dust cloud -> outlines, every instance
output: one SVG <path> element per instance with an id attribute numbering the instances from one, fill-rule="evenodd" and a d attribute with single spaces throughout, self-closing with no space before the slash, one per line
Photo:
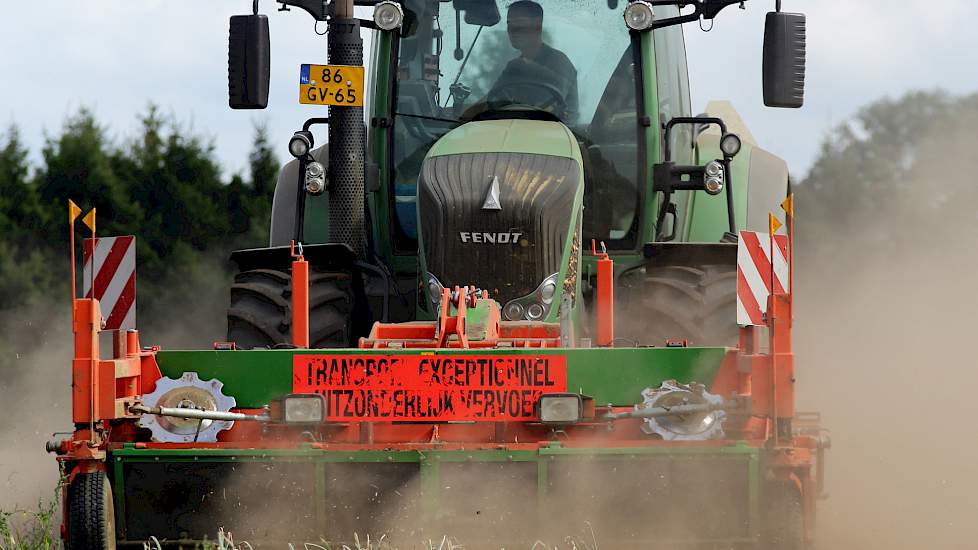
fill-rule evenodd
<path id="1" fill-rule="evenodd" d="M 65 289 L 64 300 L 36 304 L 3 313 L 0 317 L 0 328 L 11 352 L 0 360 L 0 510 L 36 510 L 39 501 L 55 500 L 59 476 L 55 456 L 45 452 L 45 442 L 66 437 L 73 428 L 71 421 L 71 367 L 73 338 L 70 322 L 70 309 Z M 138 292 L 137 304 L 145 303 L 137 318 L 142 345 L 161 345 L 167 349 L 207 349 L 213 342 L 224 339 L 229 276 L 223 264 L 215 258 L 181 269 L 173 279 L 154 288 L 147 285 Z M 101 342 L 103 359 L 111 356 L 111 339 L 104 332 Z M 140 298 L 147 293 L 156 293 L 155 300 Z"/>
<path id="2" fill-rule="evenodd" d="M 56 431 L 68 432 L 72 429 L 70 415 L 70 376 L 71 346 L 70 307 L 65 303 L 36 306 L 4 315 L 0 321 L 5 337 L 11 344 L 9 354 L 0 361 L 0 459 L 0 510 L 36 510 L 39 500 L 50 501 L 55 498 L 58 479 L 58 467 L 53 455 L 45 453 L 45 444 Z"/>
<path id="3" fill-rule="evenodd" d="M 978 312 L 978 218 L 974 201 L 947 200 L 946 183 L 955 181 L 959 170 L 976 169 L 973 135 L 950 133 L 916 159 L 918 176 L 907 182 L 893 182 L 893 191 L 902 195 L 898 200 L 879 200 L 888 207 L 853 211 L 861 226 L 847 231 L 816 220 L 805 222 L 804 200 L 799 201 L 799 235 L 795 339 L 800 410 L 820 410 L 833 442 L 827 464 L 827 500 L 819 503 L 818 548 L 825 550 L 885 549 L 974 549 L 978 526 L 973 514 L 978 510 L 978 358 L 974 350 Z M 940 159 L 963 159 L 964 166 L 953 166 Z"/>
<path id="4" fill-rule="evenodd" d="M 893 182 L 892 192 L 902 198 L 882 200 L 861 211 L 840 194 L 838 201 L 861 225 L 839 227 L 806 212 L 805 189 L 800 186 L 798 202 L 797 297 L 795 336 L 800 410 L 819 410 L 834 444 L 828 455 L 827 500 L 819 503 L 818 547 L 822 550 L 972 549 L 978 536 L 978 443 L 978 355 L 974 350 L 978 313 L 978 184 L 960 176 L 978 173 L 972 133 L 949 132 L 918 152 L 912 182 Z M 13 353 L 0 362 L 0 509 L 33 508 L 39 498 L 53 498 L 58 476 L 54 457 L 43 450 L 52 432 L 69 429 L 71 336 L 67 304 L 61 303 L 5 314 L 0 320 L 5 339 L 13 343 Z M 139 313 L 143 344 L 204 348 L 222 336 L 228 283 L 222 267 L 216 263 L 197 267 L 178 285 L 172 285 L 157 309 Z M 505 527 L 485 501 L 500 495 L 520 495 L 525 483 L 496 478 L 487 494 L 465 494 L 459 512 L 491 516 L 482 524 L 501 532 Z M 413 523 L 396 521 L 370 533 L 400 532 L 409 546 L 420 539 Z M 566 535 L 590 542 L 589 523 L 570 525 L 549 542 L 564 547 Z M 368 503 L 394 516 L 412 504 L 396 501 Z M 471 530 L 446 526 L 442 532 L 465 542 Z M 593 536 L 599 545 L 609 535 L 599 528 Z M 268 519 L 275 507 L 266 505 L 261 515 Z M 342 509 L 355 503 L 339 501 L 330 504 Z M 424 533 L 437 544 L 442 534 Z M 161 290 L 141 288 L 140 295 Z M 512 509 L 525 505 L 519 496 Z"/>

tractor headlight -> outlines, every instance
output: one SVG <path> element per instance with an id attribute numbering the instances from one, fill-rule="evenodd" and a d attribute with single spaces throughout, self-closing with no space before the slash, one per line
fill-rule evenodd
<path id="1" fill-rule="evenodd" d="M 516 301 L 512 301 L 506 305 L 503 311 L 504 317 L 509 320 L 515 320 L 522 319 L 524 314 L 525 309 L 523 305 Z"/>
<path id="2" fill-rule="evenodd" d="M 640 0 L 631 2 L 625 9 L 624 14 L 625 22 L 629 29 L 637 31 L 644 31 L 650 29 L 654 22 L 654 14 L 652 6 L 649 2 Z"/>
<path id="3" fill-rule="evenodd" d="M 540 422 L 547 424 L 570 424 L 575 423 L 581 420 L 583 412 L 583 400 L 581 395 L 577 394 L 545 394 L 540 397 L 538 403 L 538 409 Z"/>
<path id="4" fill-rule="evenodd" d="M 303 424 L 322 423 L 325 419 L 325 400 L 323 396 L 318 394 L 292 394 L 284 397 L 282 401 L 283 418 L 285 423 L 294 424 Z"/>
<path id="5" fill-rule="evenodd" d="M 398 3 L 391 1 L 385 1 L 380 3 L 375 7 L 373 19 L 378 28 L 384 31 L 390 31 L 395 29 L 401 27 L 404 18 L 403 11 Z"/>
<path id="6" fill-rule="evenodd" d="M 426 276 L 426 289 L 429 301 L 433 306 L 438 306 L 440 302 L 444 288 L 444 287 L 434 275 L 427 273 Z"/>
<path id="7" fill-rule="evenodd" d="M 722 137 L 720 143 L 720 149 L 726 157 L 734 157 L 739 153 L 742 147 L 742 141 L 736 134 L 727 134 Z"/>
<path id="8" fill-rule="evenodd" d="M 546 317 L 549 312 L 557 292 L 557 281 L 558 273 L 554 273 L 546 278 L 532 293 L 526 296 L 512 300 L 505 305 L 502 312 L 505 319 L 512 321 L 524 320 L 539 321 Z"/>
<path id="9" fill-rule="evenodd" d="M 304 158 L 310 151 L 314 144 L 314 139 L 312 133 L 304 130 L 301 130 L 294 133 L 293 137 L 290 140 L 288 148 L 291 155 L 296 158 Z"/>
<path id="10" fill-rule="evenodd" d="M 542 302 L 547 304 L 551 303 L 555 294 L 556 290 L 556 280 L 548 278 L 541 287 L 539 292 L 539 296 Z"/>
<path id="11" fill-rule="evenodd" d="M 324 166 L 318 162 L 312 162 L 307 165 L 305 174 L 304 187 L 307 193 L 314 196 L 322 194 L 326 188 L 326 174 Z"/>

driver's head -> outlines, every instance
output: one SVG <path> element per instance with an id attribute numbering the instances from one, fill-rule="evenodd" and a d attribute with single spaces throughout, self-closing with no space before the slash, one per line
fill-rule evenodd
<path id="1" fill-rule="evenodd" d="M 507 20 L 507 26 L 510 42 L 514 48 L 525 54 L 534 52 L 542 43 L 543 15 L 543 9 L 541 5 L 531 0 L 519 0 L 509 6 Z"/>

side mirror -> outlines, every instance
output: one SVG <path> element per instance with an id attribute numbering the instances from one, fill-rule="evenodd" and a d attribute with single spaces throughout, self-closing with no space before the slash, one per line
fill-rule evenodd
<path id="1" fill-rule="evenodd" d="M 269 24 L 267 16 L 256 14 L 230 17 L 228 65 L 229 105 L 232 109 L 265 109 L 268 103 L 270 76 L 270 43 Z"/>
<path id="2" fill-rule="evenodd" d="M 453 0 L 453 7 L 457 10 L 465 12 L 464 20 L 467 24 L 488 27 L 496 26 L 501 20 L 501 15 L 495 0 Z"/>
<path id="3" fill-rule="evenodd" d="M 766 106 L 784 108 L 801 108 L 804 103 L 804 97 L 806 62 L 806 17 L 802 14 L 779 12 L 767 13 L 763 50 L 763 86 L 764 102 Z"/>

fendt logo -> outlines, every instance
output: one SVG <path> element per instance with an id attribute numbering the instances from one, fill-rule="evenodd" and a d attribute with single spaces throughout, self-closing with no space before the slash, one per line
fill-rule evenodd
<path id="1" fill-rule="evenodd" d="M 514 231 L 500 232 L 467 232 L 463 231 L 459 233 L 462 244 L 463 243 L 492 244 L 517 244 L 523 233 Z"/>

